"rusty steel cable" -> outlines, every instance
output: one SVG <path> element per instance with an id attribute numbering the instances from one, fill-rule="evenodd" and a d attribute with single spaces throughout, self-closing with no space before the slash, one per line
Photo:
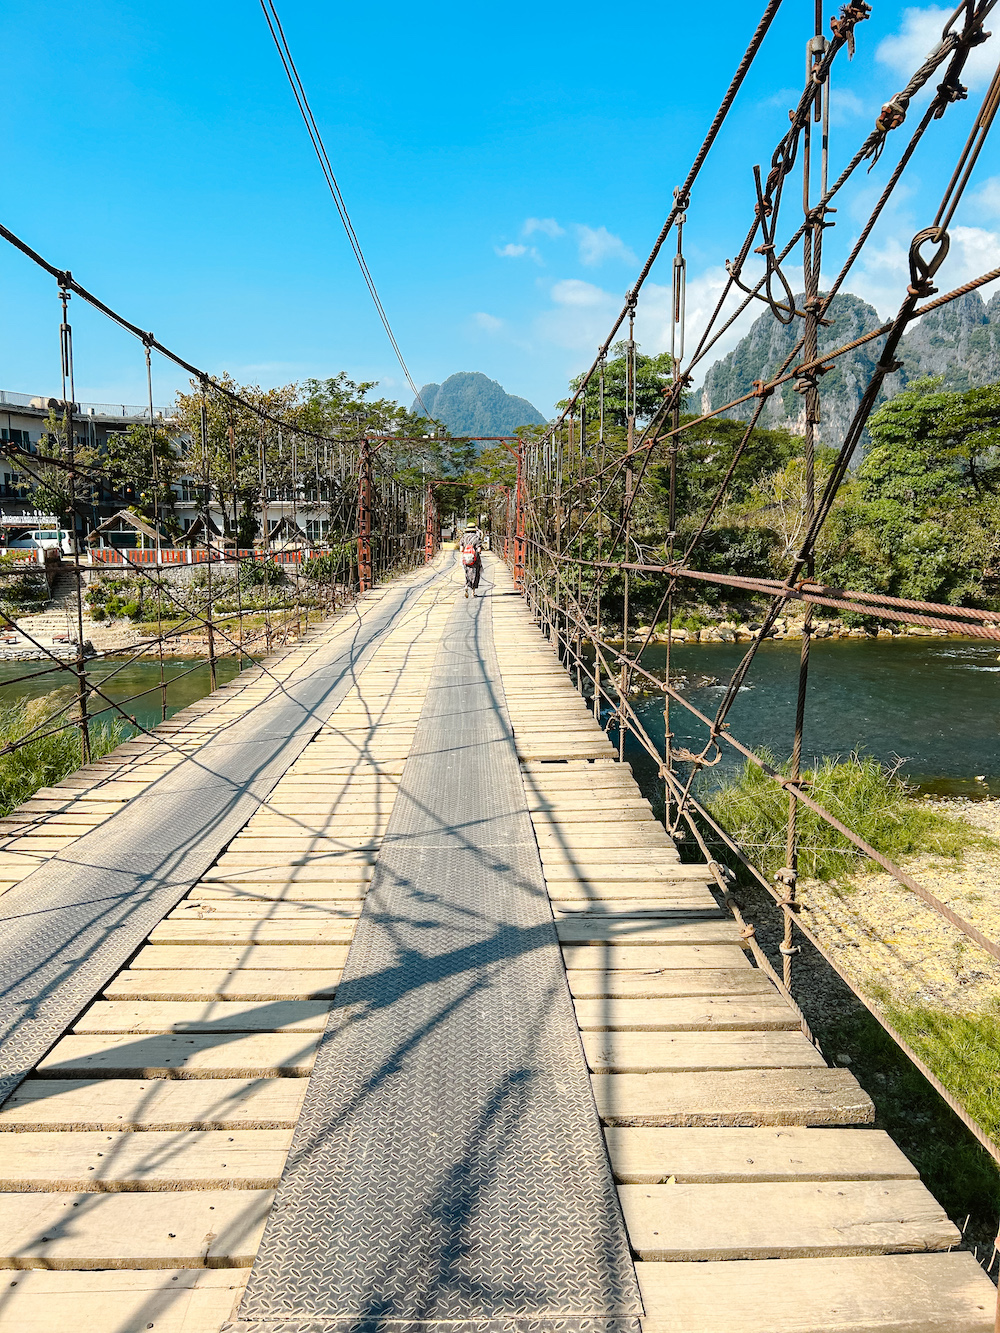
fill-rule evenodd
<path id="1" fill-rule="evenodd" d="M 963 918 L 809 796 L 800 785 L 779 773 L 772 765 L 685 699 L 681 693 L 662 681 L 635 661 L 630 661 L 630 670 L 641 675 L 659 690 L 669 691 L 671 698 L 708 729 L 713 744 L 725 743 L 822 819 L 866 857 L 875 862 L 994 958 L 1000 961 L 1000 946 Z M 611 644 L 595 637 L 593 627 L 580 614 L 581 607 L 572 612 L 573 598 L 567 593 L 566 617 L 580 615 L 580 630 L 596 645 L 619 661 L 626 657 Z M 643 732 L 643 742 L 653 756 L 659 759 L 659 753 L 626 699 L 618 704 L 622 710 L 631 714 L 631 721 L 636 734 Z"/>

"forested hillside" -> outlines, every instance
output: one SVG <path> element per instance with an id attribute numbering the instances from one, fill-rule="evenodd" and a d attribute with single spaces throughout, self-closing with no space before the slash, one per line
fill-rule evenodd
<path id="1" fill-rule="evenodd" d="M 965 390 L 1000 381 L 1000 292 L 986 304 L 975 291 L 919 320 L 904 337 L 899 355 L 903 369 L 887 379 L 880 403 L 889 400 L 909 383 L 930 376 L 940 377 L 943 390 Z M 761 315 L 735 349 L 708 369 L 701 394 L 702 411 L 712 410 L 752 390 L 753 382 L 771 377 L 791 353 L 800 332 L 800 321 L 785 327 L 768 311 Z M 883 341 L 880 337 L 839 358 L 820 380 L 821 421 L 820 440 L 836 447 L 842 439 L 881 351 Z M 842 293 L 831 304 L 832 323 L 819 331 L 820 352 L 848 343 L 884 323 L 872 306 L 851 293 Z M 801 431 L 804 420 L 804 401 L 790 381 L 770 398 L 761 424 Z M 756 404 L 751 402 L 732 409 L 728 415 L 747 420 Z"/>
<path id="2" fill-rule="evenodd" d="M 520 427 L 545 423 L 545 417 L 526 399 L 506 392 L 499 383 L 478 372 L 460 372 L 450 376 L 441 384 L 426 384 L 420 391 L 420 396 L 431 417 L 444 424 L 454 436 L 497 436 L 514 434 Z M 417 415 L 424 415 L 418 402 L 414 402 L 412 410 Z"/>

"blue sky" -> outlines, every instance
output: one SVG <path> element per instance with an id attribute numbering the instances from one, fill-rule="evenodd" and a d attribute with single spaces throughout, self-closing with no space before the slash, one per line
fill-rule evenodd
<path id="1" fill-rule="evenodd" d="M 417 384 L 479 369 L 549 413 L 569 377 L 588 363 L 658 229 L 763 6 L 744 2 L 613 11 L 585 0 L 513 10 L 442 3 L 365 7 L 282 0 L 278 9 L 385 305 Z M 389 397 L 410 398 L 343 236 L 255 0 L 150 5 L 134 0 L 93 0 L 86 6 L 42 0 L 8 0 L 0 26 L 11 75 L 5 85 L 3 221 L 56 264 L 198 365 L 265 385 L 345 370 L 354 378 L 378 379 Z M 690 339 L 746 226 L 755 160 L 767 164 L 800 84 L 812 10 L 810 0 L 787 0 L 691 202 L 688 231 Z M 854 64 L 838 63 L 834 84 L 833 166 L 842 164 L 939 32 L 947 11 L 881 0 L 859 31 Z M 976 53 L 969 99 L 932 128 L 902 194 L 874 235 L 871 255 L 847 287 L 888 313 L 905 287 L 905 249 L 913 232 L 928 223 L 998 53 L 1000 34 Z M 25 392 L 53 392 L 59 383 L 56 284 L 7 246 L 0 248 L 0 387 Z M 145 394 L 142 349 L 74 300 L 78 398 L 139 402 Z M 942 282 L 950 287 L 995 264 L 1000 247 L 1000 170 L 995 143 L 989 145 L 959 216 Z M 845 254 L 915 115 L 845 199 L 826 243 L 831 266 Z M 645 351 L 666 347 L 669 256 L 653 271 L 638 323 Z M 156 401 L 169 401 L 183 377 L 162 362 L 155 366 Z"/>

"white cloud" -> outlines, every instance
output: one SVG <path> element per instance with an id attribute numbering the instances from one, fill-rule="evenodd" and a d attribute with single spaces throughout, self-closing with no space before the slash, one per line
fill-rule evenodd
<path id="1" fill-rule="evenodd" d="M 967 208 L 972 215 L 988 219 L 1000 217 L 1000 176 L 995 176 L 987 179 L 973 192 L 965 196 L 964 204 L 960 207 Z"/>
<path id="2" fill-rule="evenodd" d="M 539 218 L 531 217 L 525 220 L 522 230 L 522 236 L 529 237 L 536 233 L 540 233 L 552 239 L 565 235 L 565 231 L 554 218 Z"/>
<path id="3" fill-rule="evenodd" d="M 581 308 L 592 308 L 605 305 L 614 298 L 601 288 L 579 279 L 567 279 L 556 283 L 551 290 L 552 299 L 559 305 Z"/>
<path id="4" fill-rule="evenodd" d="M 902 22 L 900 31 L 883 39 L 876 49 L 876 58 L 907 80 L 941 40 L 943 30 L 954 10 L 931 5 L 925 8 L 908 8 L 903 11 Z M 992 75 L 996 62 L 995 43 L 985 43 L 972 49 L 960 79 L 970 88 L 983 87 Z M 928 82 L 929 89 L 934 89 L 941 78 L 933 76 Z"/>
<path id="5" fill-rule="evenodd" d="M 853 120 L 871 115 L 873 119 L 880 108 L 871 108 L 859 97 L 853 92 L 848 89 L 837 88 L 832 95 L 830 105 L 830 115 L 831 123 L 835 126 L 840 126 L 848 124 Z"/>
<path id="6" fill-rule="evenodd" d="M 515 258 L 524 256 L 528 251 L 528 247 L 520 244 L 509 243 L 502 247 L 495 247 L 495 253 L 500 257 L 506 257 Z"/>
<path id="7" fill-rule="evenodd" d="M 578 243 L 580 261 L 586 266 L 596 266 L 608 259 L 614 259 L 633 264 L 637 262 L 635 255 L 619 237 L 609 232 L 606 227 L 593 228 L 578 223 L 574 228 Z"/>
<path id="8" fill-rule="evenodd" d="M 868 249 L 861 264 L 855 268 L 847 284 L 847 289 L 872 304 L 883 318 L 891 318 L 897 311 L 904 297 L 909 280 L 908 246 L 891 237 L 881 247 Z M 1000 233 L 978 227 L 956 226 L 950 229 L 951 249 L 934 279 L 940 293 L 948 291 L 997 266 L 997 255 L 1000 250 Z M 978 290 L 986 301 L 998 285 L 995 281 Z M 928 256 L 932 251 L 926 246 L 923 253 Z"/>
<path id="9" fill-rule="evenodd" d="M 553 308 L 543 312 L 535 321 L 535 334 L 544 341 L 575 352 L 593 353 L 603 340 L 614 317 L 620 308 L 620 299 L 599 287 L 578 279 L 565 279 L 554 284 L 550 290 Z"/>
<path id="10" fill-rule="evenodd" d="M 504 326 L 504 321 L 485 312 L 475 312 L 472 317 L 474 322 L 478 328 L 490 333 L 498 332 Z"/>

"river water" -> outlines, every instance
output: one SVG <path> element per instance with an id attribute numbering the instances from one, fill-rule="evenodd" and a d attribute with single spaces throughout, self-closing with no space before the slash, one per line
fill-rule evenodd
<path id="1" fill-rule="evenodd" d="M 804 760 L 862 749 L 889 765 L 902 758 L 902 775 L 922 790 L 933 794 L 1000 797 L 1000 665 L 998 644 L 956 639 L 822 640 L 813 642 L 804 741 Z M 766 642 L 759 651 L 747 682 L 729 715 L 732 734 L 753 748 L 767 746 L 780 758 L 788 757 L 792 740 L 800 642 Z M 673 670 L 691 681 L 684 697 L 709 717 L 715 713 L 726 681 L 745 651 L 745 644 L 674 645 Z M 145 727 L 160 722 L 159 663 L 154 659 L 106 659 L 88 666 L 89 676 L 118 703 L 145 690 L 154 690 L 124 707 Z M 187 658 L 166 658 L 168 715 L 210 692 L 208 662 Z M 68 673 L 36 674 L 33 679 L 9 685 L 4 682 L 44 668 L 44 663 L 0 663 L 0 702 L 36 697 L 72 680 Z M 676 743 L 694 749 L 704 744 L 705 729 L 676 705 L 671 718 Z M 663 745 L 662 698 L 641 695 L 633 702 L 651 735 Z M 655 768 L 631 741 L 627 752 L 643 782 L 655 779 Z M 732 750 L 704 779 L 714 783 L 741 765 Z M 665 649 L 655 645 L 644 654 L 643 664 L 662 675 Z M 237 663 L 231 657 L 217 662 L 219 684 L 237 675 Z"/>
<path id="2" fill-rule="evenodd" d="M 902 759 L 901 775 L 925 793 L 979 798 L 1000 797 L 1000 644 L 969 640 L 908 638 L 887 640 L 815 640 L 812 644 L 803 754 L 804 767 L 816 756 L 846 754 L 860 748 L 888 765 Z M 765 642 L 728 717 L 732 734 L 752 748 L 769 747 L 780 760 L 789 756 L 793 736 L 800 642 L 791 640 Z M 685 698 L 709 717 L 714 715 L 730 675 L 746 651 L 746 645 L 706 644 L 672 648 L 672 671 L 689 677 Z M 706 736 L 706 729 L 677 704 L 670 713 L 676 744 L 700 750 Z M 639 696 L 633 703 L 651 735 L 663 745 L 662 696 Z M 702 780 L 713 784 L 742 764 L 732 749 L 718 766 Z M 631 742 L 627 753 L 646 782 L 655 775 L 655 768 Z M 666 650 L 661 646 L 648 649 L 642 664 L 662 675 Z"/>
<path id="3" fill-rule="evenodd" d="M 88 677 L 111 699 L 120 704 L 143 726 L 153 727 L 162 720 L 159 661 L 155 659 L 130 660 L 109 658 L 88 664 Z M 44 674 L 45 662 L 1 662 L 0 667 L 0 703 L 9 703 L 19 698 L 30 700 L 71 683 L 75 689 L 75 675 L 65 671 L 54 671 Z M 164 658 L 164 674 L 167 680 L 167 716 L 210 693 L 210 676 L 208 662 L 189 658 Z M 233 657 L 217 660 L 217 681 L 221 686 L 238 674 L 238 665 Z M 109 706 L 101 699 L 92 695 L 90 707 L 95 714 Z M 106 710 L 101 717 L 108 719 L 121 715 Z M 131 700 L 138 693 L 144 697 Z M 30 673 L 32 678 L 19 680 Z"/>

